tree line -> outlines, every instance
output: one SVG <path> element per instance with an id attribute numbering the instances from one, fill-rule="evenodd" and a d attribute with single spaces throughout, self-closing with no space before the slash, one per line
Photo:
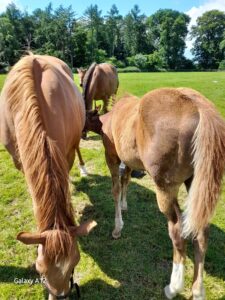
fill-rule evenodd
<path id="1" fill-rule="evenodd" d="M 208 11 L 197 19 L 197 23 L 188 33 L 188 26 L 190 22 L 190 17 L 184 13 L 169 9 L 160 9 L 149 17 L 142 13 L 137 4 L 123 17 L 114 4 L 104 17 L 97 5 L 91 5 L 85 11 L 82 17 L 77 17 L 71 6 L 67 7 L 60 6 L 54 10 L 51 3 L 44 9 L 36 9 L 31 14 L 22 11 L 14 4 L 9 4 L 4 13 L 0 14 L 0 71 L 14 64 L 26 51 L 32 51 L 39 54 L 46 54 L 56 56 L 68 63 L 72 68 L 90 65 L 94 60 L 98 63 L 108 61 L 120 68 L 127 68 L 127 70 L 145 70 L 154 71 L 163 70 L 200 69 L 225 69 L 225 13 L 217 10 Z M 193 41 L 193 60 L 188 59 L 184 56 L 187 34 Z"/>

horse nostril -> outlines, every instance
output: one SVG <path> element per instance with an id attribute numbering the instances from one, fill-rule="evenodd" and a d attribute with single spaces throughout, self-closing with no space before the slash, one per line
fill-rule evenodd
<path id="1" fill-rule="evenodd" d="M 82 85 L 84 84 L 80 83 L 80 87 L 84 86 Z"/>

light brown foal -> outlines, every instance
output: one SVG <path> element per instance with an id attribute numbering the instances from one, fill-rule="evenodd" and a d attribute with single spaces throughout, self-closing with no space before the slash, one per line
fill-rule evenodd
<path id="1" fill-rule="evenodd" d="M 154 180 L 156 187 L 156 197 L 160 211 L 167 217 L 169 234 L 173 244 L 173 267 L 170 282 L 165 288 L 165 294 L 170 300 L 184 289 L 184 266 L 186 255 L 185 237 L 193 236 L 195 257 L 194 276 L 192 290 L 194 300 L 205 300 L 205 293 L 203 283 L 203 275 L 204 261 L 207 244 L 209 222 L 217 203 L 225 165 L 225 124 L 213 105 L 199 93 L 188 88 L 172 89 L 167 88 L 151 91 L 140 99 L 133 96 L 127 96 L 119 100 L 110 112 L 100 117 L 93 112 L 88 114 L 86 124 L 87 130 L 92 130 L 101 134 L 105 150 L 106 161 L 112 176 L 112 191 L 115 202 L 115 227 L 112 233 L 114 238 L 119 238 L 123 227 L 122 210 L 127 208 L 126 195 L 127 187 L 132 169 L 146 170 Z M 188 192 L 185 211 L 182 217 L 177 198 L 179 188 L 184 182 Z M 126 166 L 121 175 L 119 172 L 119 167 L 122 161 Z"/>

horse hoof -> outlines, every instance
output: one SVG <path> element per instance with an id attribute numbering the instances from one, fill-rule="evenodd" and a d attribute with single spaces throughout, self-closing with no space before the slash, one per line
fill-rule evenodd
<path id="1" fill-rule="evenodd" d="M 170 285 L 168 285 L 164 288 L 164 292 L 167 299 L 173 299 L 177 294 L 177 293 L 171 290 Z"/>
<path id="2" fill-rule="evenodd" d="M 203 288 L 201 289 L 199 290 L 201 291 L 197 291 L 195 290 L 191 293 L 193 293 L 193 300 L 205 300 L 206 298 L 205 293 L 205 289 Z"/>
<path id="3" fill-rule="evenodd" d="M 123 204 L 121 207 L 121 210 L 126 212 L 128 209 L 127 205 L 124 206 Z"/>
<path id="4" fill-rule="evenodd" d="M 114 229 L 112 233 L 112 237 L 115 239 L 119 239 L 121 236 L 121 231 L 116 230 Z"/>

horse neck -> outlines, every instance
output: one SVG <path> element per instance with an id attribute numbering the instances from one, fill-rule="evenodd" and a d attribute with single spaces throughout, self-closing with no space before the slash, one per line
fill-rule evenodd
<path id="1" fill-rule="evenodd" d="M 92 109 L 93 91 L 93 86 L 90 85 L 96 84 L 94 83 L 96 82 L 92 83 L 92 76 L 97 65 L 96 63 L 93 63 L 89 68 L 86 73 L 84 77 L 83 84 L 83 97 L 85 101 L 85 105 L 87 110 L 91 110 Z"/>

